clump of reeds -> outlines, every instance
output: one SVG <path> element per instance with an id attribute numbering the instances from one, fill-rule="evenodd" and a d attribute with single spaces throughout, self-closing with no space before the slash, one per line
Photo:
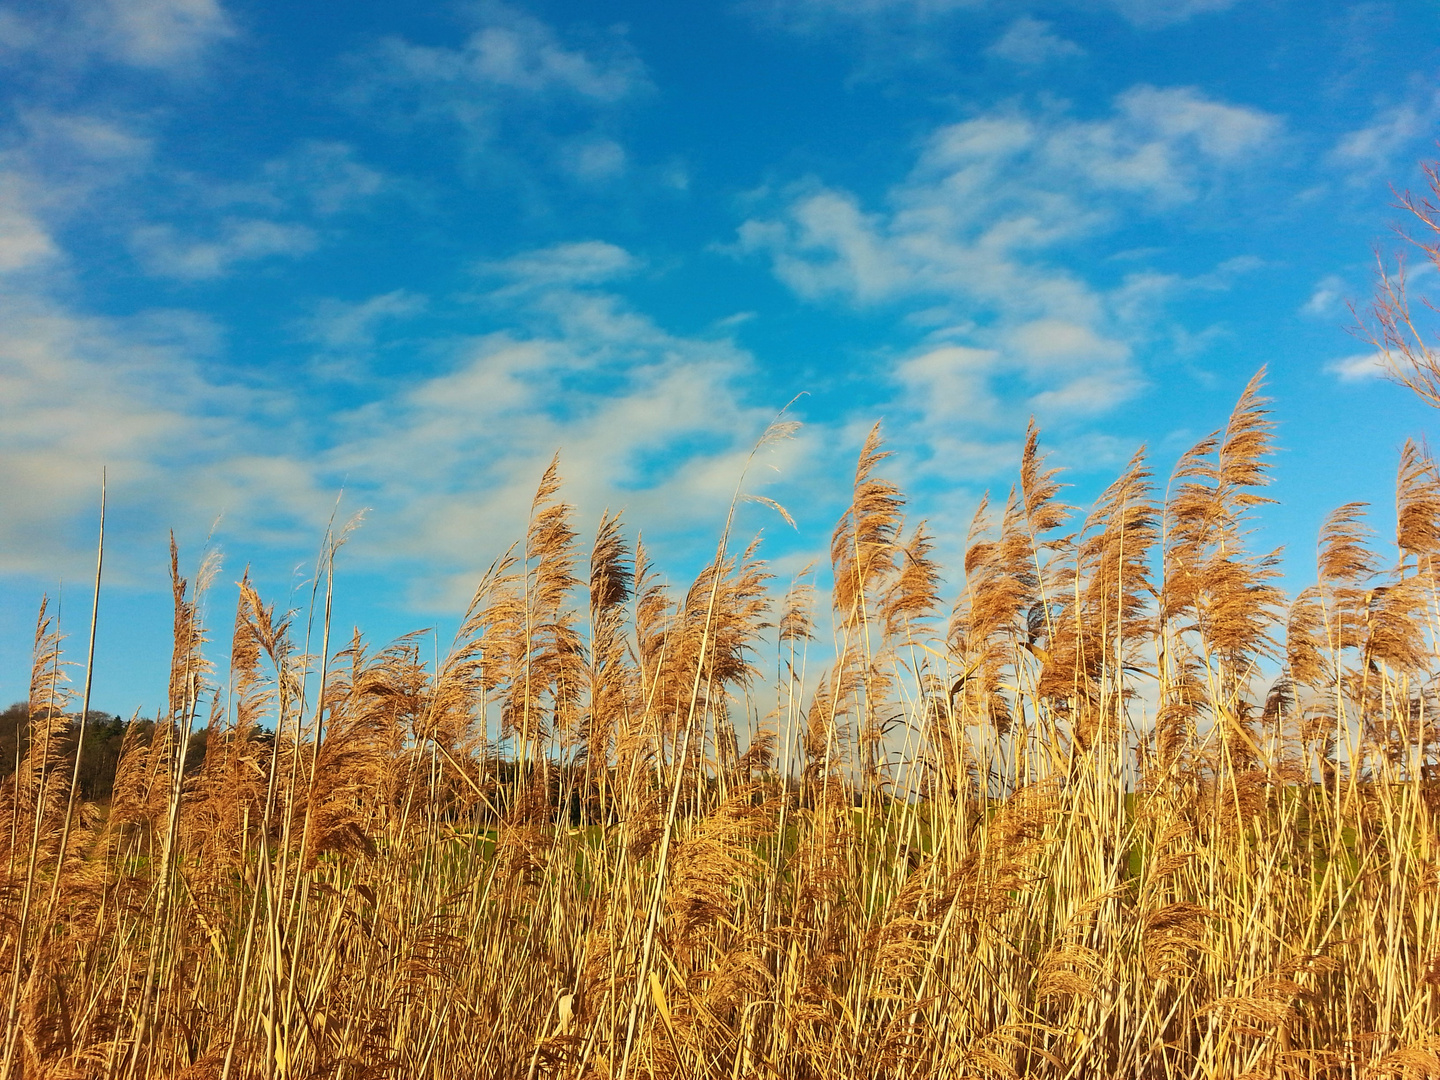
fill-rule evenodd
<path id="1" fill-rule="evenodd" d="M 146 739 L 134 723 L 107 803 L 70 806 L 74 746 L 60 642 L 43 607 L 36 635 L 28 746 L 0 796 L 0 966 L 7 1018 L 3 1076 L 188 1076 L 959 1077 L 1425 1076 L 1440 1072 L 1440 884 L 1436 856 L 1440 739 L 1433 695 L 1440 470 L 1413 442 L 1400 455 L 1395 564 L 1385 568 L 1356 504 L 1339 508 L 1322 530 L 1316 583 L 1285 609 L 1273 555 L 1249 552 L 1246 528 L 1268 476 L 1271 425 L 1256 380 L 1224 428 L 1183 455 L 1163 499 L 1139 453 L 1082 519 L 1067 505 L 1033 428 L 998 523 L 982 505 L 967 548 L 963 588 L 946 623 L 928 529 L 904 523 L 905 496 L 879 473 L 886 453 L 872 430 L 832 544 L 835 658 L 807 692 L 805 658 L 817 623 L 808 571 L 776 602 L 755 545 L 732 551 L 728 533 L 690 588 L 672 594 L 612 514 L 601 519 L 586 568 L 555 464 L 543 476 L 524 541 L 486 574 L 450 654 L 428 670 L 412 637 L 373 652 L 358 634 L 334 652 L 322 617 L 316 651 L 241 579 L 226 687 L 213 686 L 197 596 L 174 559 L 175 643 L 167 707 Z M 327 541 L 315 594 L 323 616 L 339 539 Z M 776 686 L 765 689 L 763 650 L 778 647 Z"/>
<path id="2" fill-rule="evenodd" d="M 199 612 L 214 566 L 185 581 L 172 546 L 175 641 L 165 711 L 129 728 L 110 797 L 95 805 L 77 798 L 77 728 L 58 633 L 41 605 L 23 747 L 0 787 L 0 1077 L 667 1077 L 1419 1077 L 1440 1075 L 1440 727 L 1436 721 L 1440 467 L 1414 442 L 1400 454 L 1394 561 L 1376 550 L 1361 505 L 1341 506 L 1321 529 L 1315 584 L 1287 603 L 1275 584 L 1278 554 L 1250 551 L 1249 522 L 1266 501 L 1272 426 L 1257 376 L 1224 426 L 1182 456 L 1162 495 L 1141 451 L 1085 515 L 1067 504 L 1032 426 L 1009 497 L 977 511 L 947 619 L 933 536 L 882 472 L 887 453 L 872 429 L 831 544 L 834 651 L 816 649 L 815 575 L 808 568 L 777 598 L 757 544 L 735 545 L 728 520 L 713 556 L 688 588 L 671 591 L 616 515 L 604 514 L 586 556 L 555 462 L 543 475 L 522 540 L 484 574 L 449 653 L 427 668 L 414 636 L 374 651 L 358 633 L 332 650 L 329 613 L 340 534 L 326 537 L 309 612 L 275 612 L 245 576 L 239 583 L 227 685 L 215 686 Z M 1393 290 L 1386 341 L 1404 340 Z"/>

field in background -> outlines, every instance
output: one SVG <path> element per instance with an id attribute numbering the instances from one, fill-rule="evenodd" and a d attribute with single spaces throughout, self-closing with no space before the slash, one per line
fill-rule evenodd
<path id="1" fill-rule="evenodd" d="M 380 650 L 330 636 L 326 615 L 339 536 L 326 543 L 309 636 L 241 582 L 228 686 L 213 686 L 193 588 L 175 572 L 175 638 L 168 715 L 127 729 L 108 802 L 85 802 L 65 667 L 43 610 L 37 628 L 27 743 L 0 800 L 0 1007 L 8 1017 L 0 1077 L 1083 1077 L 1440 1076 L 1440 783 L 1435 689 L 1440 473 L 1426 451 L 1407 443 L 1397 475 L 1397 560 L 1383 567 L 1355 505 L 1337 509 L 1321 534 L 1317 584 L 1286 605 L 1273 557 L 1247 550 L 1246 527 L 1266 478 L 1270 423 L 1253 383 L 1222 430 L 1184 455 L 1162 498 L 1138 455 L 1084 518 L 1065 505 L 1032 430 L 1012 495 L 976 516 L 957 604 L 942 608 L 925 525 L 907 528 L 875 434 L 858 461 L 852 505 L 833 532 L 831 617 L 817 620 L 810 575 L 778 591 L 755 551 L 722 536 L 714 559 L 684 595 L 666 591 L 613 517 L 587 545 L 577 537 L 553 466 L 537 492 L 527 536 L 481 582 L 459 638 L 435 671 L 408 638 Z M 833 661 L 818 680 L 804 665 L 817 622 L 834 625 Z M 203 730 L 204 760 L 181 751 Z"/>

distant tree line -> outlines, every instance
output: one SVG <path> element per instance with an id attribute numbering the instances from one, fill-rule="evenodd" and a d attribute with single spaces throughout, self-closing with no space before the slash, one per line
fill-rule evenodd
<path id="1" fill-rule="evenodd" d="M 153 737 L 156 725 L 154 720 L 137 718 L 125 722 L 120 716 L 99 710 L 91 710 L 84 717 L 84 737 L 81 743 L 78 795 L 85 801 L 105 801 L 112 795 L 118 761 L 128 732 L 135 747 L 148 746 Z M 11 775 L 30 749 L 31 713 L 28 703 L 18 702 L 0 712 L 0 783 Z M 191 735 L 186 752 L 185 769 L 188 773 L 203 764 L 208 732 L 203 728 Z M 64 741 L 53 749 L 56 755 L 70 755 L 80 740 L 81 718 L 77 714 L 68 717 L 69 725 Z"/>

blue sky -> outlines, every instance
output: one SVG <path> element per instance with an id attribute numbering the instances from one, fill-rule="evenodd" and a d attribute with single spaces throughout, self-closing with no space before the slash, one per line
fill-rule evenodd
<path id="1" fill-rule="evenodd" d="M 823 552 L 866 428 L 883 419 L 896 478 L 936 529 L 951 566 L 980 492 L 1008 487 L 1031 414 L 1083 503 L 1145 442 L 1162 477 L 1185 446 L 1221 423 L 1250 374 L 1268 364 L 1282 453 L 1256 545 L 1287 545 L 1289 583 L 1304 585 L 1321 516 L 1339 502 L 1371 500 L 1382 534 L 1398 444 L 1434 424 L 1408 393 L 1375 377 L 1344 305 L 1369 296 L 1374 251 L 1396 251 L 1394 187 L 1413 187 L 1440 131 L 1440 14 L 1429 2 L 1321 3 L 1286 0 L 752 0 L 715 4 L 437 3 L 418 13 L 392 4 L 179 0 L 50 0 L 0 4 L 0 700 L 22 698 L 35 604 L 58 591 L 76 657 L 82 647 L 100 470 L 108 468 L 112 517 L 94 705 L 123 713 L 160 704 L 168 655 L 167 529 L 193 568 L 207 543 L 225 558 L 208 606 L 220 655 L 243 568 L 282 606 L 306 579 L 327 518 L 369 509 L 342 558 L 337 614 L 379 639 L 432 624 L 445 639 L 480 570 L 522 532 L 529 495 L 556 449 L 584 532 L 606 506 L 622 508 L 678 582 L 711 546 L 748 447 L 794 395 L 802 435 L 765 460 L 755 483 L 796 515 L 795 531 L 759 505 L 741 514 L 784 576 Z"/>

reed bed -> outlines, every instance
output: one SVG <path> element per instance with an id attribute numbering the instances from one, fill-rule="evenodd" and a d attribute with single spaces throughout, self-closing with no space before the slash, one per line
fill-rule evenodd
<path id="1" fill-rule="evenodd" d="M 74 798 L 75 729 L 59 641 L 43 608 L 36 629 L 28 750 L 0 793 L 0 1006 L 7 1016 L 0 1079 L 51 1077 L 708 1077 L 1440 1077 L 1440 879 L 1435 556 L 1440 549 L 1440 472 L 1426 451 L 1407 443 L 1398 466 L 1395 561 L 1385 566 L 1355 504 L 1334 511 L 1320 535 L 1316 583 L 1288 603 L 1276 586 L 1277 558 L 1246 546 L 1268 474 L 1272 427 L 1256 379 L 1222 429 L 1185 453 L 1162 493 L 1139 453 L 1086 515 L 1070 507 L 1031 430 L 1010 496 L 974 519 L 958 601 L 945 605 L 927 526 L 909 523 L 873 431 L 831 545 L 830 612 L 816 612 L 813 574 L 777 588 L 757 550 L 724 535 L 689 589 L 670 591 L 614 515 L 583 543 L 553 464 L 539 487 L 525 537 L 484 575 L 449 654 L 427 666 L 416 636 L 373 652 L 360 636 L 332 637 L 328 609 L 342 534 L 326 540 L 311 612 L 278 612 L 241 580 L 226 684 L 216 686 L 198 613 L 213 567 L 184 581 L 173 557 L 175 640 L 167 706 L 147 740 L 128 736 L 108 803 Z M 185 748 L 203 730 L 206 756 L 187 770 Z"/>

